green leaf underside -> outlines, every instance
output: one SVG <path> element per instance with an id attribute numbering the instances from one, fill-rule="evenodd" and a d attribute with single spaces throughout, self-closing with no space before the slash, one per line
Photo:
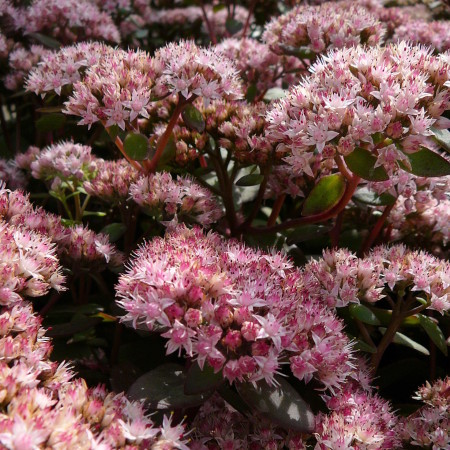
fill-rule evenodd
<path id="1" fill-rule="evenodd" d="M 397 332 L 394 337 L 392 342 L 401 345 L 406 346 L 415 350 L 423 354 L 428 356 L 431 353 L 426 348 L 405 335 L 401 333 Z M 380 327 L 379 329 L 382 334 L 384 334 L 386 330 L 386 328 L 382 328 Z"/>
<path id="2" fill-rule="evenodd" d="M 182 366 L 178 364 L 170 363 L 161 365 L 138 378 L 131 386 L 128 391 L 128 397 L 133 400 L 144 400 L 147 407 L 151 409 L 162 410 L 188 408 L 202 404 L 213 392 L 195 395 L 188 395 L 184 393 L 184 387 L 186 380 L 186 375 Z"/>
<path id="3" fill-rule="evenodd" d="M 381 323 L 374 313 L 366 306 L 361 304 L 352 304 L 349 306 L 349 310 L 352 317 L 359 320 L 364 323 L 371 325 L 381 325 Z"/>
<path id="4" fill-rule="evenodd" d="M 313 215 L 325 212 L 331 209 L 338 204 L 339 200 L 343 197 L 346 185 L 346 180 L 342 174 L 335 174 L 322 177 L 312 190 L 304 202 L 302 214 L 305 216 Z"/>
<path id="5" fill-rule="evenodd" d="M 250 407 L 280 426 L 286 429 L 298 432 L 312 432 L 314 428 L 314 414 L 309 406 L 292 386 L 284 378 L 277 378 L 278 386 L 270 386 L 263 380 L 255 383 L 255 387 L 252 383 L 243 383 L 236 386 L 241 397 Z"/>
<path id="6" fill-rule="evenodd" d="M 444 334 L 438 325 L 438 324 L 428 317 L 422 314 L 418 314 L 419 321 L 421 326 L 439 350 L 446 356 L 448 355 L 448 350 Z"/>
<path id="7" fill-rule="evenodd" d="M 360 147 L 356 147 L 353 152 L 348 155 L 344 158 L 347 165 L 351 172 L 368 181 L 385 181 L 389 179 L 389 177 L 384 167 L 380 166 L 375 168 L 375 164 L 378 159 L 368 151 Z"/>
<path id="8" fill-rule="evenodd" d="M 195 106 L 189 104 L 184 107 L 182 112 L 182 116 L 183 120 L 187 127 L 200 133 L 203 133 L 205 130 L 206 124 L 202 114 Z"/>
<path id="9" fill-rule="evenodd" d="M 149 147 L 148 140 L 146 136 L 140 133 L 128 133 L 124 141 L 124 150 L 129 157 L 133 160 L 140 161 L 144 160 L 148 158 L 149 151 Z"/>

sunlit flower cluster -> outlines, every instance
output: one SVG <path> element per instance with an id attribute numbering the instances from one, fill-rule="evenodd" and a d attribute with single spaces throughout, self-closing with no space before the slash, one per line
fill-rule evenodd
<path id="1" fill-rule="evenodd" d="M 169 448 L 188 450 L 183 437 L 184 425 L 172 425 L 170 420 L 165 417 L 161 427 L 156 426 L 146 413 L 141 403 L 131 402 L 122 394 L 108 393 L 103 386 L 88 388 L 83 379 L 75 378 L 68 365 L 64 363 L 58 364 L 49 360 L 49 356 L 52 349 L 51 342 L 44 336 L 46 331 L 40 325 L 41 321 L 33 313 L 31 306 L 24 301 L 9 308 L 2 308 L 0 317 L 0 402 L 2 409 L 0 416 L 0 445 L 5 448 L 18 450 L 68 447 L 82 450 L 126 448 L 130 449 Z"/>
<path id="2" fill-rule="evenodd" d="M 61 40 L 61 42 L 66 44 L 87 39 L 99 39 L 112 42 L 119 43 L 120 39 L 119 31 L 108 14 L 100 11 L 92 2 L 84 0 L 33 0 L 28 7 L 20 11 L 23 15 L 22 19 L 23 23 L 22 28 L 25 33 L 43 32 Z"/>
<path id="3" fill-rule="evenodd" d="M 22 300 L 19 295 L 33 297 L 42 296 L 52 288 L 63 291 L 64 278 L 56 254 L 55 246 L 48 237 L 22 227 L 8 224 L 2 220 L 0 224 L 0 305 L 8 305 Z"/>
<path id="4" fill-rule="evenodd" d="M 88 228 L 81 225 L 70 227 L 63 226 L 60 217 L 46 212 L 41 208 L 34 208 L 29 201 L 27 196 L 20 191 L 12 191 L 0 189 L 0 218 L 12 225 L 26 231 L 39 233 L 49 238 L 56 246 L 56 252 L 64 265 L 71 268 L 90 267 L 100 271 L 108 263 L 112 266 L 119 266 L 123 261 L 123 257 L 109 241 L 106 235 L 94 232 Z"/>
<path id="5" fill-rule="evenodd" d="M 167 172 L 160 172 L 140 178 L 130 186 L 130 197 L 139 205 L 145 209 L 151 214 L 156 216 L 161 221 L 170 221 L 185 220 L 200 224 L 204 226 L 208 226 L 220 219 L 223 214 L 222 209 L 212 195 L 210 191 L 194 182 L 189 178 L 179 176 L 176 180 L 172 178 L 171 174 Z"/>
<path id="6" fill-rule="evenodd" d="M 283 81 L 291 84 L 300 78 L 288 72 L 300 72 L 305 68 L 299 60 L 292 56 L 281 56 L 271 51 L 268 45 L 251 38 L 244 38 L 240 39 L 232 38 L 228 38 L 219 43 L 216 48 L 231 60 L 234 61 L 238 69 L 248 91 L 251 86 L 260 95 L 272 87 L 280 85 Z"/>
<path id="7" fill-rule="evenodd" d="M 263 36 L 264 40 L 274 52 L 281 54 L 290 54 L 310 59 L 316 54 L 322 53 L 329 49 L 336 49 L 353 46 L 360 44 L 376 45 L 383 39 L 384 28 L 378 19 L 366 9 L 355 2 L 343 1 L 341 2 L 328 2 L 318 6 L 301 5 L 295 7 L 285 14 L 275 18 L 267 25 Z"/>
<path id="8" fill-rule="evenodd" d="M 419 150 L 421 146 L 434 149 L 435 145 L 431 138 L 433 134 L 431 127 L 446 128 L 449 122 L 444 116 L 449 107 L 450 92 L 448 85 L 450 70 L 445 56 L 433 56 L 427 48 L 401 42 L 384 48 L 377 47 L 367 48 L 359 47 L 332 52 L 311 66 L 312 75 L 290 90 L 286 97 L 273 105 L 266 115 L 268 139 L 277 144 L 277 151 L 286 153 L 285 161 L 292 167 L 294 173 L 314 174 L 311 167 L 324 160 L 333 159 L 336 155 L 347 156 L 357 147 L 362 147 L 376 157 L 375 167 L 382 166 L 390 176 L 399 171 L 399 162 L 409 166 L 407 154 Z"/>
<path id="9" fill-rule="evenodd" d="M 393 41 L 402 40 L 410 41 L 424 45 L 431 46 L 441 53 L 450 49 L 450 21 L 436 21 L 426 22 L 422 20 L 416 20 L 404 23 L 396 29 L 392 39 Z"/>
<path id="10" fill-rule="evenodd" d="M 169 43 L 155 53 L 154 64 L 161 67 L 161 75 L 157 80 L 155 89 L 160 94 L 179 93 L 185 99 L 189 99 L 193 96 L 202 97 L 206 104 L 215 99 L 235 100 L 242 98 L 242 88 L 236 68 L 232 62 L 213 47 L 207 49 L 196 46 L 193 41 L 181 41 L 177 43 Z"/>
<path id="11" fill-rule="evenodd" d="M 450 394 L 450 377 L 443 379 L 439 379 L 431 384 L 427 382 L 426 385 L 422 386 L 416 394 L 415 400 L 421 400 L 425 405 L 416 412 L 405 418 L 400 420 L 397 429 L 398 434 L 404 444 L 409 444 L 422 448 L 437 450 L 445 450 L 449 448 L 450 444 L 450 406 L 449 402 Z"/>
<path id="12" fill-rule="evenodd" d="M 426 298 L 429 308 L 437 311 L 442 314 L 450 309 L 450 288 L 448 281 L 450 270 L 450 265 L 447 261 L 439 259 L 425 252 L 408 250 L 404 245 L 397 245 L 390 247 L 380 246 L 375 248 L 368 256 L 360 259 L 346 249 L 324 251 L 322 259 L 308 263 L 304 270 L 304 277 L 305 289 L 311 294 L 330 307 L 342 307 L 352 303 L 368 302 L 373 303 L 383 298 L 387 295 L 401 296 L 406 295 L 416 296 L 420 295 Z"/>
<path id="13" fill-rule="evenodd" d="M 30 165 L 31 173 L 34 178 L 46 181 L 52 180 L 52 187 L 57 185 L 64 181 L 75 185 L 80 183 L 93 177 L 96 170 L 96 165 L 95 158 L 91 153 L 91 147 L 78 144 L 68 141 L 58 143 L 45 148 L 38 153 L 33 152 L 35 156 L 34 160 Z"/>
<path id="14" fill-rule="evenodd" d="M 189 230 L 182 225 L 166 234 L 165 238 L 156 238 L 139 249 L 129 264 L 128 270 L 120 277 L 117 287 L 118 304 L 127 312 L 122 320 L 136 328 L 163 330 L 162 336 L 168 339 L 166 353 L 182 352 L 194 358 L 202 369 L 206 363 L 218 371 L 222 369 L 223 376 L 230 382 L 255 381 L 264 379 L 269 384 L 276 383 L 275 375 L 281 371 L 281 358 L 288 358 L 294 375 L 307 383 L 314 378 L 331 391 L 341 385 L 352 371 L 350 343 L 342 330 L 344 325 L 319 302 L 303 296 L 300 283 L 300 272 L 294 271 L 290 261 L 279 253 L 265 254 L 233 241 L 226 241 L 214 233 L 205 234 L 198 228 Z"/>
<path id="15" fill-rule="evenodd" d="M 61 90 L 64 86 L 71 85 L 80 80 L 82 73 L 89 67 L 97 63 L 103 55 L 111 52 L 112 48 L 97 42 L 91 43 L 80 43 L 75 45 L 62 47 L 58 52 L 52 52 L 45 55 L 39 65 L 31 71 L 26 82 L 26 89 L 34 93 L 44 95 L 49 92 L 55 92 L 60 96 Z"/>

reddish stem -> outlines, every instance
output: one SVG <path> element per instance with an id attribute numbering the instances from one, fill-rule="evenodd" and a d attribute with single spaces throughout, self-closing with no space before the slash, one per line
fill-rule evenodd
<path id="1" fill-rule="evenodd" d="M 250 20 L 257 2 L 257 0 L 253 0 L 251 3 L 249 8 L 247 17 L 242 34 L 242 37 L 245 39 L 250 22 Z"/>
<path id="2" fill-rule="evenodd" d="M 196 97 L 192 96 L 189 100 L 179 97 L 179 101 L 172 114 L 172 116 L 168 124 L 166 129 L 158 141 L 155 153 L 152 159 L 146 168 L 146 173 L 151 173 L 155 172 L 158 163 L 169 140 L 174 127 L 175 126 L 182 111 L 186 104 L 192 102 Z"/>
<path id="3" fill-rule="evenodd" d="M 354 176 L 351 181 L 347 184 L 345 193 L 337 205 L 328 211 L 318 214 L 287 221 L 277 225 L 261 228 L 257 228 L 249 226 L 245 227 L 242 231 L 258 234 L 272 233 L 290 228 L 294 228 L 302 225 L 314 223 L 322 222 L 334 217 L 342 211 L 344 210 L 354 193 L 359 183 L 360 177 Z"/>
<path id="4" fill-rule="evenodd" d="M 395 201 L 394 204 L 386 206 L 382 214 L 378 219 L 376 223 L 371 232 L 363 244 L 360 251 L 360 255 L 365 255 L 369 250 L 379 235 L 384 224 L 388 216 L 395 204 Z"/>
<path id="5" fill-rule="evenodd" d="M 285 200 L 286 196 L 286 194 L 281 194 L 276 200 L 273 206 L 270 217 L 269 218 L 267 224 L 268 226 L 272 226 L 275 224 L 276 220 L 278 217 Z"/>
<path id="6" fill-rule="evenodd" d="M 200 0 L 200 5 L 202 12 L 204 20 L 206 24 L 211 41 L 215 46 L 217 43 L 217 39 L 213 28 L 207 16 L 207 15 L 204 4 L 202 0 Z"/>

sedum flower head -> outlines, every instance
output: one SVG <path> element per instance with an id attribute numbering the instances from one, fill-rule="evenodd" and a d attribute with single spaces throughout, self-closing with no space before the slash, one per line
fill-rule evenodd
<path id="1" fill-rule="evenodd" d="M 383 166 L 390 176 L 399 171 L 399 162 L 408 164 L 406 153 L 416 152 L 422 146 L 434 149 L 435 145 L 430 136 L 434 134 L 430 127 L 445 127 L 449 124 L 444 115 L 449 108 L 450 91 L 446 85 L 450 71 L 445 55 L 435 56 L 426 48 L 401 42 L 385 47 L 363 48 L 359 47 L 332 52 L 311 66 L 312 75 L 290 90 L 286 97 L 275 103 L 266 115 L 267 124 L 266 137 L 277 146 L 277 151 L 286 153 L 285 160 L 292 168 L 294 173 L 306 173 L 313 176 L 311 167 L 325 160 L 332 160 L 336 154 L 349 155 L 357 147 L 362 147 L 371 152 L 377 159 L 375 166 Z"/>
<path id="2" fill-rule="evenodd" d="M 55 180 L 65 181 L 75 185 L 80 183 L 93 177 L 96 169 L 95 159 L 91 154 L 91 147 L 78 144 L 68 141 L 52 145 L 45 148 L 38 153 L 34 155 L 34 160 L 30 165 L 31 173 L 34 178 L 47 181 L 51 180 L 55 183 Z"/>
<path id="3" fill-rule="evenodd" d="M 23 29 L 24 33 L 28 33 L 43 32 L 61 40 L 62 42 L 67 43 L 73 42 L 79 40 L 96 39 L 119 43 L 120 39 L 119 31 L 108 14 L 100 11 L 92 2 L 84 0 L 33 0 L 29 6 L 23 10 Z"/>
<path id="4" fill-rule="evenodd" d="M 224 240 L 215 233 L 204 234 L 199 228 L 188 229 L 181 225 L 166 234 L 166 238 L 156 238 L 139 249 L 130 262 L 128 269 L 120 278 L 117 287 L 118 304 L 127 311 L 122 320 L 137 328 L 162 330 L 167 342 L 167 353 L 182 352 L 195 359 L 201 368 L 207 363 L 217 371 L 222 370 L 223 376 L 230 382 L 265 380 L 269 384 L 276 384 L 275 375 L 280 372 L 281 358 L 289 360 L 293 374 L 301 380 L 310 381 L 313 377 L 330 389 L 338 387 L 352 372 L 350 343 L 342 331 L 342 323 L 320 303 L 306 296 L 301 287 L 299 274 L 285 257 L 275 252 L 269 254 L 251 249 L 237 242 Z"/>
<path id="5" fill-rule="evenodd" d="M 46 212 L 41 208 L 34 208 L 27 198 L 21 191 L 10 191 L 3 188 L 0 192 L 0 219 L 12 225 L 31 232 L 36 232 L 51 239 L 56 246 L 57 255 L 65 266 L 72 267 L 88 267 L 92 269 L 101 270 L 108 264 L 112 266 L 120 266 L 124 260 L 122 256 L 109 241 L 106 235 L 94 232 L 86 227 L 80 225 L 72 227 L 66 227 L 62 225 L 60 217 Z"/>
<path id="6" fill-rule="evenodd" d="M 189 99 L 193 96 L 202 97 L 206 104 L 215 99 L 236 100 L 242 98 L 242 88 L 235 65 L 219 51 L 214 46 L 208 49 L 199 47 L 192 41 L 181 41 L 177 43 L 169 43 L 155 53 L 155 64 L 161 67 L 161 75 L 157 81 L 156 91 L 161 95 L 172 93 L 179 93 L 184 99 Z"/>
<path id="7" fill-rule="evenodd" d="M 439 52 L 443 52 L 450 49 L 450 21 L 434 21 L 428 22 L 421 20 L 414 20 L 401 25 L 396 29 L 392 39 L 394 41 L 400 40 L 411 41 L 416 43 L 433 47 Z"/>
<path id="8" fill-rule="evenodd" d="M 443 314 L 450 309 L 448 277 L 450 272 L 450 264 L 425 252 L 408 250 L 404 245 L 397 245 L 390 247 L 381 246 L 374 248 L 369 255 L 363 258 L 358 258 L 346 249 L 324 251 L 323 258 L 317 261 L 312 261 L 305 267 L 304 274 L 305 289 L 329 306 L 334 307 L 341 307 L 362 301 L 373 303 L 381 299 L 387 294 L 403 295 L 407 292 L 414 296 L 420 295 L 425 297 L 429 303 L 428 308 L 435 310 Z"/>
<path id="9" fill-rule="evenodd" d="M 220 219 L 223 215 L 223 211 L 209 190 L 201 186 L 194 182 L 189 178 L 179 176 L 175 181 L 169 172 L 159 172 L 146 176 L 142 177 L 135 182 L 130 186 L 130 197 L 139 205 L 149 211 L 152 215 L 156 215 L 161 220 L 171 220 L 176 222 L 178 219 L 192 221 L 204 226 L 208 226 Z"/>
<path id="10" fill-rule="evenodd" d="M 450 382 L 448 375 L 446 378 L 437 380 L 431 384 L 428 382 L 418 390 L 414 399 L 421 400 L 424 404 L 419 410 L 407 417 L 400 420 L 396 430 L 404 445 L 408 445 L 417 446 L 417 448 L 429 448 L 435 450 L 445 450 L 449 448 L 450 444 L 450 406 L 449 402 Z"/>
<path id="11" fill-rule="evenodd" d="M 378 19 L 365 8 L 352 1 L 342 1 L 338 2 L 329 2 L 316 6 L 303 5 L 297 6 L 285 14 L 272 19 L 266 27 L 263 37 L 264 40 L 274 52 L 281 54 L 293 54 L 305 50 L 317 54 L 323 53 L 328 50 L 354 46 L 361 44 L 375 45 L 381 42 L 384 34 L 384 28 Z"/>

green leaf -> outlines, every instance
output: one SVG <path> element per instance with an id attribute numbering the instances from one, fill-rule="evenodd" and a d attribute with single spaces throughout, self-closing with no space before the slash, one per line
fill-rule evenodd
<path id="1" fill-rule="evenodd" d="M 99 211 L 84 211 L 83 213 L 83 217 L 91 216 L 100 217 L 105 217 L 107 214 L 105 212 Z"/>
<path id="2" fill-rule="evenodd" d="M 247 174 L 249 175 L 244 175 L 244 176 L 237 180 L 235 184 L 238 186 L 251 186 L 260 185 L 264 178 L 265 177 L 261 174 Z"/>
<path id="3" fill-rule="evenodd" d="M 400 165 L 407 171 L 415 175 L 425 177 L 440 177 L 450 175 L 450 162 L 439 154 L 423 147 L 419 151 L 407 155 L 411 165 L 411 169 L 409 169 L 403 164 Z"/>
<path id="4" fill-rule="evenodd" d="M 390 205 L 395 204 L 396 198 L 390 194 L 386 193 L 379 195 L 374 192 L 369 190 L 367 187 L 364 187 L 359 189 L 353 196 L 353 199 L 362 203 L 373 206 L 381 206 Z"/>
<path id="5" fill-rule="evenodd" d="M 375 168 L 375 164 L 378 159 L 368 151 L 360 147 L 356 147 L 353 152 L 348 155 L 344 158 L 348 167 L 353 173 L 366 180 L 373 181 L 385 181 L 389 179 L 389 177 L 384 167 L 380 166 Z"/>
<path id="6" fill-rule="evenodd" d="M 40 33 L 29 33 L 28 36 L 34 39 L 46 47 L 53 49 L 58 49 L 61 47 L 61 43 L 55 39 L 51 37 L 44 35 Z"/>
<path id="7" fill-rule="evenodd" d="M 255 83 L 251 83 L 253 84 L 250 84 L 246 92 L 245 97 L 246 101 L 250 103 L 254 101 L 258 93 L 258 91 L 257 87 Z"/>
<path id="8" fill-rule="evenodd" d="M 450 131 L 446 129 L 441 129 L 431 128 L 431 129 L 434 133 L 433 139 L 444 149 L 448 152 L 450 152 Z"/>
<path id="9" fill-rule="evenodd" d="M 110 242 L 115 242 L 119 240 L 124 234 L 127 228 L 123 223 L 113 223 L 106 225 L 101 231 L 101 233 L 107 234 L 109 237 Z"/>
<path id="10" fill-rule="evenodd" d="M 157 166 L 157 170 L 163 170 L 167 164 L 173 160 L 175 158 L 176 154 L 176 145 L 174 137 L 174 134 L 172 133 L 168 141 L 158 162 Z"/>
<path id="11" fill-rule="evenodd" d="M 438 324 L 428 317 L 422 314 L 418 314 L 420 324 L 430 338 L 433 342 L 446 357 L 448 354 L 448 350 L 445 337 L 443 333 Z"/>
<path id="12" fill-rule="evenodd" d="M 181 115 L 182 115 L 183 120 L 187 127 L 200 133 L 204 133 L 206 125 L 203 115 L 195 106 L 189 104 L 184 107 Z"/>
<path id="13" fill-rule="evenodd" d="M 63 107 L 64 106 L 60 105 L 58 106 L 54 106 L 38 108 L 34 111 L 41 113 L 47 113 L 45 114 L 52 113 L 57 113 L 62 111 Z"/>
<path id="14" fill-rule="evenodd" d="M 149 154 L 149 144 L 148 140 L 146 136 L 140 133 L 131 133 L 133 132 L 127 134 L 124 141 L 124 150 L 129 157 L 133 160 L 140 161 L 147 159 Z"/>
<path id="15" fill-rule="evenodd" d="M 169 363 L 161 365 L 138 378 L 128 390 L 128 397 L 133 400 L 144 400 L 147 407 L 151 409 L 163 410 L 170 409 L 178 409 L 192 407 L 201 404 L 213 393 L 193 395 L 186 395 L 184 392 L 184 387 L 186 380 L 186 376 L 181 365 L 172 363 Z"/>
<path id="16" fill-rule="evenodd" d="M 213 6 L 213 12 L 216 13 L 224 9 L 227 6 L 223 3 L 219 3 L 219 4 Z"/>
<path id="17" fill-rule="evenodd" d="M 226 21 L 225 25 L 226 29 L 230 35 L 233 35 L 243 29 L 243 23 L 232 18 L 228 18 Z"/>
<path id="18" fill-rule="evenodd" d="M 371 325 L 381 325 L 381 323 L 374 313 L 366 306 L 361 304 L 351 304 L 349 307 L 349 311 L 352 317 L 359 320 L 364 323 Z"/>
<path id="19" fill-rule="evenodd" d="M 283 378 L 277 378 L 278 386 L 270 386 L 263 380 L 256 383 L 243 383 L 236 385 L 238 392 L 244 401 L 252 408 L 273 422 L 286 429 L 302 433 L 304 432 L 311 433 L 314 428 L 314 414 L 309 406 L 292 386 Z"/>
<path id="20" fill-rule="evenodd" d="M 190 367 L 187 373 L 184 388 L 184 394 L 191 395 L 199 394 L 214 390 L 224 382 L 224 379 L 221 371 L 214 373 L 214 369 L 206 363 L 202 371 L 200 367 L 195 361 Z"/>
<path id="21" fill-rule="evenodd" d="M 87 317 L 84 315 L 76 315 L 70 322 L 58 324 L 53 325 L 47 329 L 45 335 L 49 337 L 68 337 L 80 332 L 85 331 L 93 327 L 99 323 L 102 322 L 102 318 L 92 317 Z"/>
<path id="22" fill-rule="evenodd" d="M 57 130 L 63 127 L 67 119 L 66 116 L 61 113 L 50 113 L 52 114 L 47 114 L 39 118 L 36 122 L 36 127 L 39 131 L 44 132 L 48 132 Z"/>
<path id="23" fill-rule="evenodd" d="M 405 335 L 401 333 L 397 332 L 394 337 L 392 342 L 401 345 L 409 347 L 423 354 L 428 356 L 430 354 L 428 350 L 423 346 Z M 380 326 L 379 330 L 383 334 L 383 336 L 386 331 L 386 328 L 381 328 Z"/>
<path id="24" fill-rule="evenodd" d="M 314 239 L 330 231 L 334 227 L 327 225 L 316 225 L 313 224 L 309 225 L 305 225 L 298 227 L 291 232 L 287 234 L 287 244 L 290 245 Z"/>
<path id="25" fill-rule="evenodd" d="M 137 39 L 144 39 L 148 37 L 148 29 L 139 29 L 134 32 L 134 37 Z"/>
<path id="26" fill-rule="evenodd" d="M 334 174 L 323 177 L 319 181 L 309 194 L 304 203 L 302 212 L 303 216 L 309 216 L 325 212 L 336 206 L 344 194 L 346 186 L 346 180 L 342 174 Z"/>

